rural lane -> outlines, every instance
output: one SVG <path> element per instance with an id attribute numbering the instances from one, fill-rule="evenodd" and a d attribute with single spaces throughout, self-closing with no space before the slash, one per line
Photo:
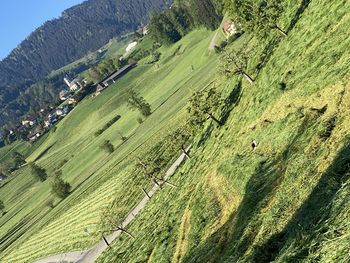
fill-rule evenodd
<path id="1" fill-rule="evenodd" d="M 108 247 L 104 240 L 101 240 L 100 242 L 90 249 L 85 251 L 81 251 L 69 252 L 62 254 L 53 256 L 35 261 L 32 263 L 62 263 L 60 262 L 69 263 L 93 263 Z M 166 172 L 163 183 L 162 181 L 159 185 L 155 184 L 151 190 L 147 194 L 133 209 L 127 216 L 121 225 L 121 228 L 126 228 L 135 218 L 142 210 L 146 205 L 149 200 L 148 196 L 152 197 L 167 180 L 171 176 L 173 175 L 180 164 L 184 161 L 186 157 L 184 152 L 171 166 Z M 105 237 L 109 244 L 115 240 L 122 233 L 118 230 Z M 191 146 L 190 145 L 186 150 L 188 152 Z"/>

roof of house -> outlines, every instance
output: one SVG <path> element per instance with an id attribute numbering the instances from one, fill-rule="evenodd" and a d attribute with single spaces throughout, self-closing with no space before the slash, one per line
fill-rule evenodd
<path id="1" fill-rule="evenodd" d="M 232 25 L 234 23 L 230 20 L 226 20 L 228 21 L 225 21 L 223 27 L 225 31 L 228 31 Z"/>
<path id="2" fill-rule="evenodd" d="M 122 69 L 118 70 L 115 71 L 111 73 L 112 74 L 108 76 L 102 80 L 101 80 L 99 84 L 108 82 L 109 80 L 114 79 L 117 77 L 118 77 L 123 74 L 134 66 L 136 65 L 136 63 L 132 63 L 130 64 L 129 64 L 123 67 Z"/>

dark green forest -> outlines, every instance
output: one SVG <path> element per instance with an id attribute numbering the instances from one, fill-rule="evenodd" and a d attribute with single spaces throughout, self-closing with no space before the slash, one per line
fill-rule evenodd
<path id="1" fill-rule="evenodd" d="M 147 23 L 149 11 L 159 12 L 171 4 L 172 0 L 130 0 L 126 1 L 118 0 L 90 0 L 64 11 L 60 18 L 48 21 L 36 30 L 29 36 L 3 60 L 0 63 L 0 127 L 17 122 L 18 118 L 31 109 L 37 107 L 45 102 L 50 101 L 61 86 L 57 84 L 59 78 L 45 82 L 45 77 L 51 72 L 80 58 L 89 52 L 95 51 L 108 42 L 111 38 L 120 36 L 127 32 L 133 31 L 142 23 Z"/>

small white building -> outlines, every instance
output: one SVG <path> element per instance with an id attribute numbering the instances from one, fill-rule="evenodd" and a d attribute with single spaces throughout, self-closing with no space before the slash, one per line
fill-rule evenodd
<path id="1" fill-rule="evenodd" d="M 37 121 L 33 118 L 29 118 L 22 120 L 22 125 L 25 126 L 33 126 L 36 122 Z"/>
<path id="2" fill-rule="evenodd" d="M 126 49 L 126 53 L 129 53 L 133 48 L 134 50 L 135 46 L 139 43 L 135 41 L 135 42 L 130 43 L 127 47 Z"/>

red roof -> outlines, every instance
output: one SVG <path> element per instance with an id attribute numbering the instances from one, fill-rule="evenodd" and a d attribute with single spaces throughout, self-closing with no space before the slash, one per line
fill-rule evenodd
<path id="1" fill-rule="evenodd" d="M 233 23 L 231 22 L 233 21 L 228 20 L 226 22 L 225 20 L 223 27 L 225 31 L 229 31 L 230 28 Z"/>

